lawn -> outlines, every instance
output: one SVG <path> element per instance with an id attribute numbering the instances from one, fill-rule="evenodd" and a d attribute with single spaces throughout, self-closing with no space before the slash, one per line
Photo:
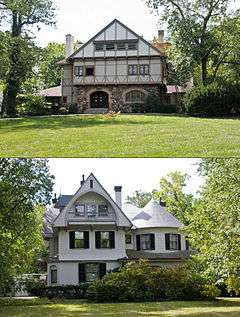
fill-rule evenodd
<path id="1" fill-rule="evenodd" d="M 0 119 L 0 157 L 7 157 L 211 157 L 215 156 L 234 157 L 240 157 L 240 119 L 208 119 L 196 118 L 173 115 L 122 115 L 115 118 L 109 118 L 103 115 L 76 115 L 74 116 L 44 117 L 38 118 Z"/>
<path id="2" fill-rule="evenodd" d="M 33 306 L 0 306 L 0 317 L 62 317 L 101 317 L 105 316 L 114 317 L 137 317 L 141 316 L 156 317 L 161 316 L 168 317 L 172 316 L 177 317 L 187 316 L 188 317 L 219 317 L 223 316 L 236 317 L 240 317 L 240 298 L 236 299 L 223 299 L 212 302 L 169 302 L 147 303 L 133 303 L 101 304 L 93 304 L 75 301 L 66 301 L 58 304 L 54 304 Z"/>

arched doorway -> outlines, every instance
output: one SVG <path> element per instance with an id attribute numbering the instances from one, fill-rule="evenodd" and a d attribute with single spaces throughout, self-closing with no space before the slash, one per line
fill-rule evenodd
<path id="1" fill-rule="evenodd" d="M 93 108 L 109 108 L 109 97 L 108 93 L 107 93 L 103 91 L 95 91 L 97 92 L 93 92 L 90 97 L 90 107 Z"/>

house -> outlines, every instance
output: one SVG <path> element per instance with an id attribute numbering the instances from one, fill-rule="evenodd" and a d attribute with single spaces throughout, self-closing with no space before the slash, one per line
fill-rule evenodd
<path id="1" fill-rule="evenodd" d="M 122 186 L 115 186 L 115 200 L 110 195 L 92 173 L 87 179 L 83 178 L 80 187 L 74 195 L 62 196 L 55 200 L 55 208 L 59 209 L 59 214 L 52 223 L 52 229 L 50 237 L 48 232 L 49 244 L 48 285 L 75 285 L 82 282 L 91 282 L 118 268 L 126 262 L 131 260 L 148 259 L 152 265 L 169 267 L 183 264 L 189 257 L 188 243 L 182 230 L 183 226 L 173 215 L 168 212 L 164 203 L 152 201 L 143 209 L 127 204 L 122 204 Z"/>
<path id="2" fill-rule="evenodd" d="M 68 105 L 73 104 L 77 104 L 80 113 L 91 113 L 106 112 L 110 110 L 114 111 L 131 112 L 131 106 L 134 104 L 140 104 L 144 102 L 146 95 L 150 93 L 161 94 L 166 88 L 166 65 L 165 56 L 159 49 L 119 21 L 115 19 L 85 44 L 78 44 L 78 49 L 74 52 L 74 38 L 69 33 L 66 37 L 67 54 L 66 59 L 57 63 L 63 66 L 62 94 L 64 103 Z"/>

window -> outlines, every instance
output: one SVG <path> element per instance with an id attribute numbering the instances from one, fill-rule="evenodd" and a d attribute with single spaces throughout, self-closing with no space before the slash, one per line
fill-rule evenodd
<path id="1" fill-rule="evenodd" d="M 93 186 L 93 180 L 90 180 L 90 187 L 92 190 Z"/>
<path id="2" fill-rule="evenodd" d="M 95 236 L 96 248 L 98 249 L 102 248 L 107 249 L 111 249 L 115 248 L 115 232 L 111 231 L 112 232 L 95 232 Z"/>
<path id="3" fill-rule="evenodd" d="M 145 75 L 149 75 L 149 65 L 140 65 L 139 72 L 139 74 L 145 76 Z"/>
<path id="4" fill-rule="evenodd" d="M 98 51 L 104 51 L 104 44 L 95 44 L 95 50 Z"/>
<path id="5" fill-rule="evenodd" d="M 185 242 L 186 240 L 186 250 L 189 251 L 190 249 L 190 243 L 188 239 L 188 238 L 187 236 Z"/>
<path id="6" fill-rule="evenodd" d="M 108 43 L 110 44 L 106 44 L 106 49 L 107 51 L 114 50 L 115 50 L 115 44 L 113 43 Z"/>
<path id="7" fill-rule="evenodd" d="M 128 50 L 137 50 L 137 44 L 135 43 L 129 43 L 128 46 Z"/>
<path id="8" fill-rule="evenodd" d="M 125 237 L 126 244 L 131 244 L 132 242 L 132 235 L 130 234 L 126 234 Z"/>
<path id="9" fill-rule="evenodd" d="M 86 76 L 94 76 L 94 66 L 87 66 L 86 69 Z"/>
<path id="10" fill-rule="evenodd" d="M 137 248 L 138 251 L 143 250 L 155 250 L 155 235 L 153 234 L 144 234 L 142 235 L 138 235 L 136 236 Z"/>
<path id="11" fill-rule="evenodd" d="M 51 284 L 57 284 L 57 267 L 55 266 L 51 266 L 50 269 L 50 276 Z"/>
<path id="12" fill-rule="evenodd" d="M 177 250 L 181 250 L 181 235 L 179 234 L 167 234 L 165 235 L 166 245 L 166 250 L 174 251 Z"/>
<path id="13" fill-rule="evenodd" d="M 76 215 L 80 217 L 85 217 L 85 205 L 78 205 L 75 207 L 76 213 Z"/>
<path id="14" fill-rule="evenodd" d="M 128 103 L 144 103 L 146 95 L 144 92 L 136 90 L 135 90 L 128 92 L 126 95 L 126 100 L 124 100 Z"/>
<path id="15" fill-rule="evenodd" d="M 88 249 L 89 247 L 89 232 L 87 231 L 71 231 L 69 233 L 70 249 Z"/>
<path id="16" fill-rule="evenodd" d="M 74 72 L 75 76 L 80 77 L 84 75 L 83 72 L 83 66 L 75 66 L 74 68 Z"/>
<path id="17" fill-rule="evenodd" d="M 86 206 L 86 212 L 88 217 L 95 217 L 97 213 L 97 207 L 96 205 L 88 204 Z"/>
<path id="18" fill-rule="evenodd" d="M 118 43 L 117 46 L 117 50 L 126 50 L 126 44 L 124 43 Z"/>
<path id="19" fill-rule="evenodd" d="M 108 206 L 106 205 L 99 205 L 98 208 L 98 213 L 99 217 L 107 217 L 108 215 Z"/>
<path id="20" fill-rule="evenodd" d="M 80 263 L 79 266 L 79 283 L 83 283 L 86 282 L 91 283 L 95 281 L 96 279 L 104 277 L 106 274 L 106 263 Z"/>
<path id="21" fill-rule="evenodd" d="M 131 75 L 138 75 L 138 65 L 129 65 L 128 68 L 128 74 Z"/>

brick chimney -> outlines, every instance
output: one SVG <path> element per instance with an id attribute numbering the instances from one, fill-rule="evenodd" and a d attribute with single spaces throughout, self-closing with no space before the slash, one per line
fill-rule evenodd
<path id="1" fill-rule="evenodd" d="M 120 186 L 116 186 L 114 187 L 115 193 L 115 201 L 120 208 L 122 208 L 122 187 Z"/>
<path id="2" fill-rule="evenodd" d="M 165 42 L 164 37 L 165 33 L 164 30 L 159 30 L 158 33 L 158 42 L 160 43 L 164 43 Z"/>
<path id="3" fill-rule="evenodd" d="M 67 58 L 73 54 L 74 50 L 74 38 L 71 34 L 67 34 L 66 37 L 66 58 Z"/>

